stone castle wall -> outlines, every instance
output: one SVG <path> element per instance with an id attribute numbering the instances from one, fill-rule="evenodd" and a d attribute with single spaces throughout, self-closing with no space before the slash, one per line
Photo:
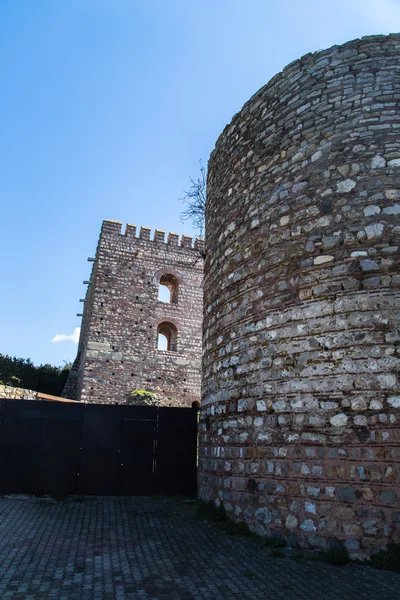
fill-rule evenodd
<path id="1" fill-rule="evenodd" d="M 31 400 L 37 399 L 38 393 L 37 391 L 21 388 L 17 388 L 10 386 L 5 385 L 0 383 L 0 399 L 33 399 Z"/>
<path id="2" fill-rule="evenodd" d="M 70 401 L 57 396 L 55 396 L 40 392 L 23 388 L 18 388 L 1 384 L 0 385 L 0 400 L 34 400 L 53 401 L 66 402 Z"/>
<path id="3" fill-rule="evenodd" d="M 174 400 L 190 405 L 200 400 L 202 314 L 203 240 L 196 240 L 193 247 L 192 238 L 184 235 L 179 243 L 178 234 L 169 234 L 166 244 L 163 231 L 157 229 L 152 240 L 150 229 L 142 227 L 137 238 L 135 225 L 127 225 L 125 235 L 121 234 L 121 222 L 105 220 L 103 225 L 85 300 L 78 354 L 65 389 L 65 394 L 86 402 L 110 403 L 127 401 L 130 390 L 145 389 L 159 393 L 162 398 Z M 172 276 L 177 288 L 173 303 L 158 301 L 159 283 L 163 276 Z M 168 323 L 175 336 L 169 351 L 157 350 L 157 332 L 161 323 Z"/>
<path id="4" fill-rule="evenodd" d="M 391 541 L 400 541 L 400 433 L 399 356 L 400 297 L 399 250 L 400 224 L 400 35 L 368 37 L 305 56 L 289 65 L 248 101 L 220 136 L 209 161 L 205 278 L 204 381 L 200 439 L 200 497 L 223 503 L 229 514 L 263 535 L 282 536 L 292 544 L 323 549 L 343 541 L 352 556 L 365 556 Z"/>

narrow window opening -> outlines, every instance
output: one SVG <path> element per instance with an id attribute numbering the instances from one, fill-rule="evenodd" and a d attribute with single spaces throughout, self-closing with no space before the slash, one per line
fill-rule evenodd
<path id="1" fill-rule="evenodd" d="M 178 299 L 178 292 L 179 284 L 178 280 L 174 275 L 170 274 L 162 275 L 159 282 L 159 293 L 158 300 L 162 302 L 169 303 L 177 303 Z"/>
<path id="2" fill-rule="evenodd" d="M 160 333 L 158 333 L 157 345 L 157 349 L 161 351 L 167 351 L 168 349 L 168 342 L 167 338 L 164 334 Z"/>
<path id="3" fill-rule="evenodd" d="M 177 330 L 174 324 L 169 322 L 163 322 L 158 326 L 157 331 L 157 349 L 163 351 L 177 351 Z"/>
<path id="4" fill-rule="evenodd" d="M 165 285 L 161 284 L 159 286 L 159 291 L 158 298 L 159 302 L 170 303 L 171 292 L 170 291 Z"/>

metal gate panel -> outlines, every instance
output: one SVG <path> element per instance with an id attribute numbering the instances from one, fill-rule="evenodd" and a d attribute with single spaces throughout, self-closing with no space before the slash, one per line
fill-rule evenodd
<path id="1" fill-rule="evenodd" d="M 121 495 L 150 495 L 154 492 L 153 487 L 153 480 L 155 456 L 154 457 L 155 443 L 156 421 L 150 420 L 130 419 L 123 419 L 122 432 L 122 464 Z"/>
<path id="2" fill-rule="evenodd" d="M 120 494 L 121 464 L 120 448 L 121 444 L 121 437 L 120 414 L 117 406 L 107 405 L 96 405 L 85 405 L 84 410 L 80 448 L 80 465 L 78 479 L 78 493 L 92 495 L 116 495 Z"/>
<path id="3" fill-rule="evenodd" d="M 28 493 L 35 494 L 36 474 L 38 459 L 38 455 L 33 452 L 31 448 L 19 446 L 8 446 L 4 445 L 0 447 L 0 493 Z"/>
<path id="4" fill-rule="evenodd" d="M 0 442 L 0 489 L 6 493 L 23 493 L 64 495 L 76 492 L 76 476 L 78 465 L 82 407 L 73 405 L 64 410 L 52 403 L 10 400 L 4 403 L 1 413 Z"/>
<path id="5" fill-rule="evenodd" d="M 159 408 L 159 414 L 157 448 L 156 475 L 157 488 L 162 493 L 169 495 L 179 495 L 196 496 L 197 486 L 196 460 L 197 454 L 197 410 L 185 408 Z"/>
<path id="6" fill-rule="evenodd" d="M 158 413 L 157 407 L 147 406 L 120 406 L 122 435 L 121 444 L 121 461 L 122 465 L 121 490 L 121 495 L 148 495 L 154 493 L 154 475 L 155 453 L 156 448 L 155 439 L 157 427 Z"/>

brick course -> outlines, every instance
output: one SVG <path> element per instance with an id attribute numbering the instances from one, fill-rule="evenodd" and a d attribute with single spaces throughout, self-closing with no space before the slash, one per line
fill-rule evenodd
<path id="1" fill-rule="evenodd" d="M 246 521 L 258 534 L 281 536 L 293 545 L 325 549 L 336 540 L 345 544 L 352 556 L 365 556 L 392 541 L 400 542 L 400 420 L 399 371 L 400 281 L 399 266 L 400 208 L 400 34 L 368 37 L 302 57 L 284 69 L 246 103 L 219 138 L 209 161 L 206 253 L 203 394 L 200 440 L 200 496 L 223 504 L 233 519 Z"/>

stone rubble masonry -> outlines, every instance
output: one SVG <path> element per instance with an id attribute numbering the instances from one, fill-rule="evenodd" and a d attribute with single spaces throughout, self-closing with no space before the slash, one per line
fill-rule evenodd
<path id="1" fill-rule="evenodd" d="M 12 386 L 8 386 L 0 383 L 0 399 L 27 399 L 32 400 L 37 399 L 38 392 L 22 388 L 16 388 Z"/>
<path id="2" fill-rule="evenodd" d="M 283 537 L 291 544 L 322 549 L 343 542 L 353 557 L 364 557 L 391 542 L 400 542 L 400 476 L 399 313 L 400 155 L 400 34 L 368 37 L 305 56 L 288 66 L 250 99 L 221 134 L 209 161 L 205 281 L 203 403 L 200 425 L 199 491 L 202 499 L 222 503 L 235 521 L 245 520 L 255 533 Z"/>
<path id="3" fill-rule="evenodd" d="M 73 400 L 69 400 L 59 397 L 36 391 L 23 388 L 19 388 L 2 384 L 0 384 L 0 400 L 5 400 L 9 399 L 14 400 L 37 400 L 50 401 L 69 402 L 73 402 Z"/>
<path id="4" fill-rule="evenodd" d="M 121 222 L 104 220 L 85 300 L 78 354 L 63 392 L 64 396 L 95 403 L 119 403 L 127 401 L 132 390 L 144 389 L 156 392 L 163 398 L 183 402 L 189 406 L 200 401 L 202 334 L 203 241 L 183 235 L 179 244 L 178 234 L 170 233 L 166 244 L 163 231 L 157 229 L 152 240 L 150 229 L 141 226 L 139 237 L 136 236 L 136 226 L 127 224 L 125 234 L 121 233 Z M 158 325 L 167 322 L 177 329 L 176 348 L 165 351 L 156 349 Z M 158 301 L 160 278 L 170 274 L 178 280 L 178 290 L 172 303 Z"/>

